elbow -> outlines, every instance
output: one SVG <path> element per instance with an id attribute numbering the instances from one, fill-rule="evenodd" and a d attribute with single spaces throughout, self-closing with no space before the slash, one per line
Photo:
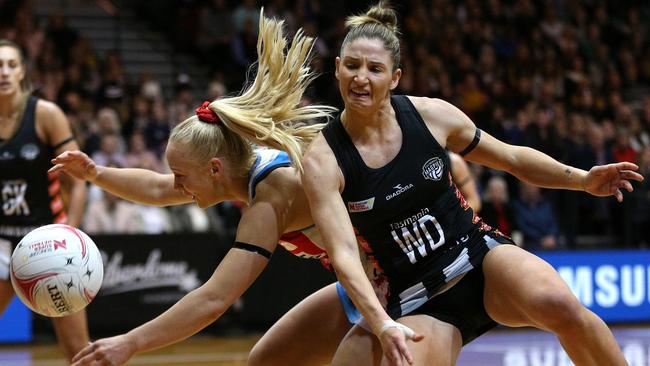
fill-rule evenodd
<path id="1" fill-rule="evenodd" d="M 221 299 L 213 299 L 205 302 L 205 307 L 207 314 L 208 319 L 213 322 L 220 318 L 224 314 L 228 307 Z"/>
<path id="2" fill-rule="evenodd" d="M 523 167 L 519 165 L 521 165 L 522 161 L 521 156 L 524 154 L 527 147 L 517 146 L 510 145 L 510 147 L 505 154 L 504 158 L 501 160 L 499 169 L 503 171 L 507 172 L 513 175 L 517 176 L 517 172 L 521 171 Z"/>
<path id="3" fill-rule="evenodd" d="M 201 304 L 201 309 L 203 310 L 205 318 L 210 322 L 213 322 L 220 318 L 226 311 L 229 307 L 231 302 L 230 303 L 225 299 L 221 296 L 215 293 L 212 293 L 204 289 L 198 288 L 195 292 L 198 298 L 197 304 Z"/>
<path id="4" fill-rule="evenodd" d="M 350 253 L 348 250 L 344 251 L 340 250 L 335 253 L 329 255 L 330 262 L 337 275 L 337 277 L 346 273 L 345 269 L 351 268 L 354 264 L 356 259 L 361 267 L 361 261 L 360 261 L 358 253 Z"/>

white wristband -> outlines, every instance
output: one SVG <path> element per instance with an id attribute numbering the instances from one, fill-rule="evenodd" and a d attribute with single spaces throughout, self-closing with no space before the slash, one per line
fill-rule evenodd
<path id="1" fill-rule="evenodd" d="M 415 332 L 413 330 L 406 326 L 391 319 L 392 320 L 385 320 L 383 323 L 382 327 L 380 328 L 378 337 L 382 337 L 381 336 L 384 332 L 390 328 L 398 328 L 404 335 L 407 339 L 411 339 L 415 336 Z"/>

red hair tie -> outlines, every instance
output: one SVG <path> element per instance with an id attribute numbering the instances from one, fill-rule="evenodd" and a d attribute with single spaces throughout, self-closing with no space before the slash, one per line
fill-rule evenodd
<path id="1" fill-rule="evenodd" d="M 215 112 L 208 108 L 210 101 L 205 101 L 202 105 L 195 110 L 196 114 L 200 121 L 207 123 L 215 124 L 219 124 L 220 120 L 218 116 Z"/>

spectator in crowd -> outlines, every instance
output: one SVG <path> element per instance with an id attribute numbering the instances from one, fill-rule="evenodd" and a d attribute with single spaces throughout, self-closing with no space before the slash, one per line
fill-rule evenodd
<path id="1" fill-rule="evenodd" d="M 123 144 L 122 137 L 116 134 L 105 134 L 101 136 L 100 146 L 99 150 L 92 155 L 92 159 L 100 164 L 109 166 L 116 165 L 122 167 L 126 166 L 126 157 L 124 151 L 120 149 L 120 145 Z"/>
<path id="2" fill-rule="evenodd" d="M 650 144 L 650 57 L 648 17 L 650 6 L 648 2 L 585 1 L 569 5 L 559 2 L 541 4 L 532 0 L 477 2 L 429 2 L 406 0 L 404 4 L 403 75 L 399 88 L 399 93 L 425 95 L 455 102 L 476 120 L 479 127 L 498 138 L 513 144 L 532 146 L 566 163 L 581 167 L 615 161 L 641 159 L 641 150 Z M 166 140 L 169 121 L 180 121 L 192 114 L 199 83 L 188 84 L 182 77 L 174 90 L 162 90 L 162 81 L 149 74 L 129 76 L 119 50 L 98 53 L 62 13 L 39 19 L 33 12 L 32 2 L 0 1 L 0 37 L 17 41 L 25 50 L 37 96 L 61 103 L 82 144 L 89 137 L 84 150 L 91 154 L 99 148 L 100 135 L 118 133 L 126 139 L 136 130 L 144 131 L 148 149 L 159 155 L 163 148 L 158 142 Z M 294 2 L 282 0 L 233 2 L 221 0 L 126 4 L 163 31 L 177 50 L 195 52 L 205 68 L 219 77 L 204 92 L 211 99 L 242 88 L 243 73 L 255 55 L 256 28 L 244 25 L 257 23 L 259 7 L 262 2 L 269 13 L 288 20 L 290 30 L 301 25 L 309 35 L 318 35 L 314 68 L 321 73 L 307 93 L 311 100 L 340 106 L 340 98 L 332 80 L 332 65 L 322 60 L 341 44 L 344 27 L 340 14 L 360 10 L 366 5 L 359 1 L 329 0 L 326 8 L 316 0 Z M 591 198 L 570 191 L 548 195 L 560 212 L 563 232 L 570 247 L 584 235 L 610 235 L 613 228 L 598 223 L 616 214 L 606 201 L 598 208 L 591 207 Z M 112 107 L 118 114 L 118 129 L 105 132 L 88 123 L 94 114 L 106 106 Z M 150 103 L 168 106 L 167 116 L 154 117 L 141 100 L 142 96 Z M 595 221 L 583 212 L 597 212 Z M 431 23 L 442 25 L 436 32 L 430 27 Z M 169 28 L 183 31 L 169 34 Z M 131 79 L 140 78 L 135 86 Z"/>
<path id="3" fill-rule="evenodd" d="M 125 167 L 132 168 L 139 168 L 151 170 L 158 172 L 163 172 L 162 164 L 156 155 L 152 151 L 147 149 L 144 135 L 139 131 L 132 134 L 129 140 L 129 150 L 125 158 Z"/>
<path id="4" fill-rule="evenodd" d="M 480 215 L 487 224 L 497 229 L 507 236 L 511 236 L 516 227 L 513 211 L 509 197 L 507 182 L 502 176 L 494 175 L 488 181 L 483 197 L 482 209 Z"/>
<path id="5" fill-rule="evenodd" d="M 130 202 L 122 199 L 108 192 L 100 191 L 99 196 L 94 199 L 89 201 L 88 207 L 82 223 L 83 230 L 89 234 L 114 234 L 118 233 L 127 234 L 144 233 L 144 220 L 136 204 Z"/>
<path id="6" fill-rule="evenodd" d="M 535 186 L 521 181 L 520 186 L 519 198 L 513 202 L 513 210 L 516 224 L 523 234 L 523 247 L 530 251 L 545 250 L 551 250 L 559 248 L 559 229 L 551 203 L 543 196 L 540 188 Z"/>

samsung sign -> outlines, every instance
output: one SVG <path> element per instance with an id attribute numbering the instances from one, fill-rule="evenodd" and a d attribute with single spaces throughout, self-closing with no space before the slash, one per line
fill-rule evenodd
<path id="1" fill-rule="evenodd" d="M 545 252 L 537 254 L 552 265 L 583 304 L 608 322 L 633 322 L 650 320 L 650 251 L 604 251 L 602 252 Z"/>

